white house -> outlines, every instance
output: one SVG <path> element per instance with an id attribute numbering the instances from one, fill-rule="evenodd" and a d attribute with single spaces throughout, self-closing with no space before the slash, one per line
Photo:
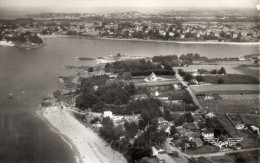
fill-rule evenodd
<path id="1" fill-rule="evenodd" d="M 206 114 L 206 118 L 209 119 L 215 117 L 215 113 L 214 115 L 212 112 L 208 112 L 210 113 Z"/>
<path id="2" fill-rule="evenodd" d="M 152 72 L 152 74 L 147 78 L 151 81 L 157 81 L 158 79 L 156 75 Z"/>
<path id="3" fill-rule="evenodd" d="M 165 153 L 166 151 L 162 149 L 157 146 L 154 146 L 153 148 L 152 146 L 153 156 L 157 156 L 156 155 Z"/>
<path id="4" fill-rule="evenodd" d="M 108 117 L 112 119 L 113 117 L 113 113 L 110 111 L 104 111 L 103 116 L 104 117 Z"/>
<path id="5" fill-rule="evenodd" d="M 245 128 L 245 125 L 242 123 L 238 122 L 235 126 L 236 129 L 240 130 Z"/>
<path id="6" fill-rule="evenodd" d="M 212 130 L 203 130 L 202 132 L 202 136 L 205 138 L 214 138 L 214 131 Z"/>
<path id="7" fill-rule="evenodd" d="M 211 95 L 206 95 L 204 98 L 204 100 L 213 100 L 215 98 Z"/>
<path id="8" fill-rule="evenodd" d="M 250 126 L 251 129 L 259 135 L 260 134 L 259 129 L 258 127 L 251 125 L 253 126 Z"/>
<path id="9" fill-rule="evenodd" d="M 239 56 L 238 59 L 240 61 L 245 61 L 246 60 L 244 56 Z"/>
<path id="10" fill-rule="evenodd" d="M 196 70 L 195 69 L 192 73 L 192 76 L 197 76 L 201 74 Z"/>

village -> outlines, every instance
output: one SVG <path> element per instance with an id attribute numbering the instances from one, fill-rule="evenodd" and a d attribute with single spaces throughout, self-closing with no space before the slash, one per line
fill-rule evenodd
<path id="1" fill-rule="evenodd" d="M 109 143 L 112 148 L 124 154 L 127 159 L 142 162 L 160 163 L 191 162 L 214 162 L 220 160 L 225 161 L 230 160 L 247 159 L 247 155 L 240 156 L 241 152 L 248 153 L 258 149 L 257 142 L 259 142 L 259 108 L 258 104 L 259 98 L 259 79 L 255 68 L 259 68 L 256 62 L 260 57 L 256 55 L 240 57 L 233 61 L 218 61 L 214 64 L 198 61 L 193 57 L 192 64 L 179 67 L 170 67 L 162 61 L 177 56 L 156 56 L 152 58 L 132 58 L 117 54 L 115 57 L 111 56 L 103 62 L 97 60 L 98 66 L 86 70 L 91 70 L 75 77 L 63 81 L 68 87 L 64 90 L 57 91 L 55 96 L 64 108 L 68 108 L 85 125 L 97 133 Z M 78 94 L 76 98 L 71 98 L 75 92 L 83 92 L 83 94 Z M 76 90 L 72 83 L 80 85 Z M 82 79 L 82 75 L 85 74 L 86 79 Z M 47 97 L 45 104 L 50 101 Z M 171 62 L 177 62 L 173 58 Z M 127 66 L 128 72 L 124 71 Z"/>
<path id="2" fill-rule="evenodd" d="M 63 35 L 70 36 L 80 36 L 90 38 L 121 39 L 162 40 L 167 41 L 180 41 L 203 42 L 256 42 L 259 40 L 258 29 L 258 25 L 253 21 L 258 18 L 246 11 L 245 15 L 230 15 L 228 11 L 223 11 L 223 13 L 219 13 L 202 11 L 190 11 L 201 15 L 195 17 L 187 11 L 188 13 L 180 11 L 175 11 L 164 13 L 159 13 L 155 15 L 147 13 L 134 12 L 121 13 L 104 15 L 100 14 L 82 13 L 69 14 L 61 13 L 46 13 L 35 15 L 29 15 L 25 18 L 19 18 L 15 21 L 0 21 L 1 36 L 1 40 L 5 41 L 10 41 L 19 34 L 27 31 L 34 33 L 42 37 L 46 37 Z"/>

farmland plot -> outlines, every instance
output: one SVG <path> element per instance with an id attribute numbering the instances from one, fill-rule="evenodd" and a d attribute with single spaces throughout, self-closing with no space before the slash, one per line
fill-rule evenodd
<path id="1" fill-rule="evenodd" d="M 195 93 L 196 94 L 200 94 L 204 93 L 206 94 L 210 93 L 217 94 L 242 94 L 240 93 L 247 94 L 255 94 L 260 93 L 259 88 L 260 90 L 260 85 L 258 84 L 220 84 L 218 85 L 194 85 L 190 86 Z"/>
<path id="2" fill-rule="evenodd" d="M 244 73 L 233 68 L 237 66 L 238 65 L 220 65 L 214 64 L 216 65 L 190 65 L 187 67 L 179 67 L 185 71 L 189 72 L 193 72 L 195 70 L 202 69 L 206 69 L 208 71 L 215 70 L 215 69 L 219 70 L 222 67 L 224 67 L 226 71 L 227 74 L 244 74 Z"/>
<path id="3" fill-rule="evenodd" d="M 260 96 L 259 94 L 245 94 L 241 95 L 220 95 L 221 99 L 219 100 L 200 100 L 200 104 L 208 111 L 211 111 L 219 113 L 255 113 L 256 111 L 259 112 L 260 110 L 259 106 Z"/>
<path id="4" fill-rule="evenodd" d="M 234 68 L 234 69 L 243 73 L 249 75 L 258 79 L 259 81 L 260 77 L 259 75 L 260 70 L 259 72 L 260 68 L 258 67 L 238 67 Z"/>

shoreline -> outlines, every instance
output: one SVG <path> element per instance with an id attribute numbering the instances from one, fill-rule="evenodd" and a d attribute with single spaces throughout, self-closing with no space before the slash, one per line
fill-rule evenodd
<path id="1" fill-rule="evenodd" d="M 170 41 L 164 40 L 153 40 L 139 39 L 135 39 L 117 38 L 113 38 L 101 37 L 91 38 L 83 36 L 79 36 L 61 35 L 51 35 L 47 36 L 43 35 L 38 36 L 44 39 L 45 38 L 66 37 L 73 38 L 83 38 L 89 40 L 104 40 L 121 41 L 125 41 L 142 42 L 146 42 L 163 43 L 167 43 L 184 44 L 208 44 L 215 45 L 213 44 L 224 45 L 260 45 L 260 42 L 223 42 L 205 41 L 178 41 L 168 40 Z"/>
<path id="2" fill-rule="evenodd" d="M 80 158 L 80 154 L 76 147 L 70 139 L 63 134 L 48 121 L 43 115 L 43 111 L 45 108 L 46 107 L 42 107 L 41 109 L 40 107 L 40 110 L 36 112 L 40 119 L 41 118 L 46 124 L 47 122 L 47 124 L 51 130 L 60 136 L 63 141 L 69 145 L 71 149 L 74 153 L 74 156 L 76 163 L 84 163 L 82 159 Z"/>
<path id="3" fill-rule="evenodd" d="M 99 38 L 95 38 L 93 39 L 100 40 L 110 40 L 125 41 L 129 41 L 146 42 L 156 42 L 160 43 L 160 42 L 164 43 L 168 43 L 185 44 L 215 44 L 232 45 L 260 45 L 260 42 L 222 42 L 206 41 L 175 41 L 169 40 L 171 41 L 163 40 L 151 40 L 139 39 L 135 39 L 113 38 L 97 37 Z"/>
<path id="4" fill-rule="evenodd" d="M 47 122 L 47 123 L 54 132 L 58 133 L 64 141 L 70 145 L 72 150 L 75 152 L 76 161 L 80 163 L 90 163 L 88 162 L 98 163 L 102 162 L 107 163 L 112 163 L 117 162 L 123 163 L 128 161 L 124 158 L 122 154 L 114 150 L 101 138 L 90 129 L 86 127 L 81 123 L 63 106 L 63 109 L 59 108 L 63 105 L 57 105 L 48 107 L 44 107 L 39 111 L 37 113 L 43 120 Z"/>

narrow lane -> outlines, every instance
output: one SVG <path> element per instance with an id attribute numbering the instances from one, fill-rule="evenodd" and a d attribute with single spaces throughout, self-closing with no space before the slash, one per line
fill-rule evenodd
<path id="1" fill-rule="evenodd" d="M 178 73 L 178 70 L 176 69 L 174 69 L 176 73 L 176 77 L 182 84 L 182 85 L 186 87 L 185 89 L 188 91 L 192 98 L 194 103 L 199 107 L 199 110 L 197 111 L 203 111 L 203 107 L 201 106 L 197 97 L 195 94 L 188 85 Z"/>

